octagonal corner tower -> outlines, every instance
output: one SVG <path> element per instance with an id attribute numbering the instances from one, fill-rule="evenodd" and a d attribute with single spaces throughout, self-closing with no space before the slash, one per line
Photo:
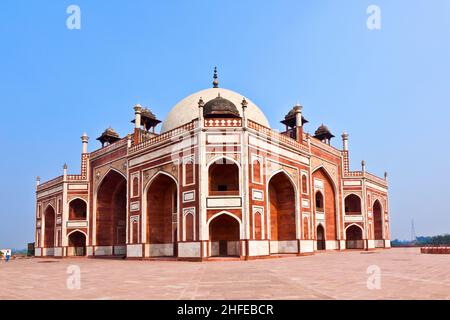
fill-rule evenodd
<path id="1" fill-rule="evenodd" d="M 242 108 L 239 107 L 244 96 L 234 91 L 222 88 L 210 88 L 208 89 L 202 90 L 188 96 L 177 103 L 168 114 L 162 124 L 161 133 L 169 131 L 175 128 L 192 121 L 198 117 L 198 102 L 201 97 L 205 103 L 219 96 L 232 102 L 237 108 L 242 117 Z M 269 123 L 266 117 L 259 107 L 247 98 L 246 99 L 248 103 L 247 110 L 247 118 L 267 127 L 270 127 Z"/>

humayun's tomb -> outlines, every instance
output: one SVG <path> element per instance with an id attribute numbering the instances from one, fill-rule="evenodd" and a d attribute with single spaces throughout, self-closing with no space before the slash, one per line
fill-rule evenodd
<path id="1" fill-rule="evenodd" d="M 322 124 L 312 136 L 303 129 L 307 123 L 301 105 L 296 105 L 281 119 L 286 131 L 280 132 L 271 129 L 267 119 L 259 107 L 238 93 L 219 87 L 218 79 L 215 71 L 213 87 L 190 95 L 174 106 L 162 123 L 159 135 L 155 129 L 161 121 L 148 109 L 138 105 L 134 106 L 133 132 L 121 138 L 112 128 L 107 128 L 98 139 L 102 147 L 89 153 L 87 134 L 82 135 L 81 174 L 68 174 L 66 164 L 61 176 L 43 183 L 37 177 L 35 255 L 61 257 L 69 256 L 146 258 L 175 257 L 181 260 L 207 260 L 212 257 L 229 256 L 251 259 L 283 254 L 310 254 L 320 250 L 368 249 L 390 247 L 388 189 L 387 174 L 381 178 L 367 172 L 363 160 L 360 171 L 349 171 L 348 134 L 342 133 L 342 149 L 334 148 L 329 141 L 335 136 Z"/>

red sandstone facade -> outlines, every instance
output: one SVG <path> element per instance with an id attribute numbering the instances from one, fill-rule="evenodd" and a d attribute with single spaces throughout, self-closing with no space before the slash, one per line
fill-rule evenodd
<path id="1" fill-rule="evenodd" d="M 135 106 L 135 131 L 120 139 L 111 128 L 100 137 L 103 147 L 93 152 L 87 152 L 88 136 L 82 136 L 81 175 L 69 175 L 65 166 L 63 175 L 41 184 L 37 182 L 36 223 L 36 256 L 124 256 L 128 258 L 175 257 L 188 260 L 204 260 L 217 256 L 236 256 L 248 259 L 280 254 L 306 254 L 321 250 L 365 249 L 390 247 L 388 189 L 386 175 L 383 179 L 366 172 L 364 162 L 361 171 L 349 171 L 348 135 L 342 134 L 343 148 L 338 149 L 330 145 L 331 134 L 324 125 L 312 136 L 303 131 L 306 123 L 300 106 L 294 107 L 282 121 L 286 126 L 286 131 L 281 133 L 271 129 L 258 107 L 235 92 L 218 88 L 216 81 L 214 87 L 195 94 L 181 101 L 164 122 L 161 135 L 153 131 L 159 121 L 146 109 Z"/>

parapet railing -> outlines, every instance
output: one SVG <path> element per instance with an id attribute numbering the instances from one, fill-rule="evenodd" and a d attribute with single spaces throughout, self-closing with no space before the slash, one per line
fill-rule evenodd
<path id="1" fill-rule="evenodd" d="M 152 132 L 149 132 L 145 130 L 139 129 L 138 132 L 139 136 L 138 141 L 142 141 L 140 142 L 146 141 L 152 138 L 157 136 L 158 135 Z"/>
<path id="2" fill-rule="evenodd" d="M 129 152 L 132 153 L 142 150 L 152 145 L 165 141 L 169 140 L 173 137 L 190 131 L 194 129 L 196 120 L 191 121 L 191 122 L 173 129 L 171 130 L 155 136 L 147 140 L 133 146 L 129 149 Z"/>
<path id="3" fill-rule="evenodd" d="M 39 191 L 50 187 L 58 184 L 62 182 L 64 177 L 62 175 L 55 178 L 40 184 L 37 186 L 37 190 Z"/>
<path id="4" fill-rule="evenodd" d="M 387 181 L 384 179 L 376 176 L 367 172 L 357 171 L 349 171 L 344 174 L 344 178 L 349 178 L 354 177 L 363 178 L 363 177 L 378 183 L 384 186 L 388 185 L 387 184 Z"/>
<path id="5" fill-rule="evenodd" d="M 92 159 L 97 157 L 103 154 L 120 148 L 127 145 L 127 137 L 125 137 L 120 140 L 105 147 L 103 147 L 97 150 L 90 153 L 90 158 Z"/>
<path id="6" fill-rule="evenodd" d="M 350 172 L 346 172 L 345 175 L 345 176 L 352 177 L 361 177 L 363 176 L 363 172 L 361 171 L 348 171 Z"/>
<path id="7" fill-rule="evenodd" d="M 368 178 L 369 179 L 374 181 L 383 185 L 387 185 L 387 181 L 384 179 L 376 176 L 367 172 L 365 172 L 364 177 Z"/>
<path id="8" fill-rule="evenodd" d="M 264 126 L 251 120 L 248 120 L 248 127 L 255 130 L 260 133 L 261 133 L 269 137 L 273 138 L 293 147 L 308 152 L 309 148 L 301 143 L 293 139 L 288 136 L 284 135 L 279 132 L 275 131 L 270 128 Z"/>
<path id="9" fill-rule="evenodd" d="M 337 156 L 341 157 L 341 153 L 342 151 L 326 143 L 325 143 L 314 137 L 311 137 L 311 145 L 313 145 L 317 147 L 325 149 L 329 152 Z"/>

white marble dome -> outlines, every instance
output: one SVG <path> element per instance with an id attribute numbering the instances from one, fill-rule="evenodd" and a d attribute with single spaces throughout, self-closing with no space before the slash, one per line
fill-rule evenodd
<path id="1" fill-rule="evenodd" d="M 171 110 L 165 119 L 162 124 L 161 133 L 168 131 L 192 121 L 194 119 L 198 118 L 198 102 L 201 97 L 205 103 L 215 98 L 220 94 L 221 97 L 229 100 L 236 106 L 241 116 L 242 116 L 242 110 L 241 103 L 244 96 L 236 92 L 222 88 L 210 88 L 195 93 L 185 98 L 176 104 Z M 247 118 L 252 120 L 266 127 L 270 127 L 269 123 L 263 112 L 251 101 L 246 97 L 245 97 L 248 103 L 247 110 Z"/>

